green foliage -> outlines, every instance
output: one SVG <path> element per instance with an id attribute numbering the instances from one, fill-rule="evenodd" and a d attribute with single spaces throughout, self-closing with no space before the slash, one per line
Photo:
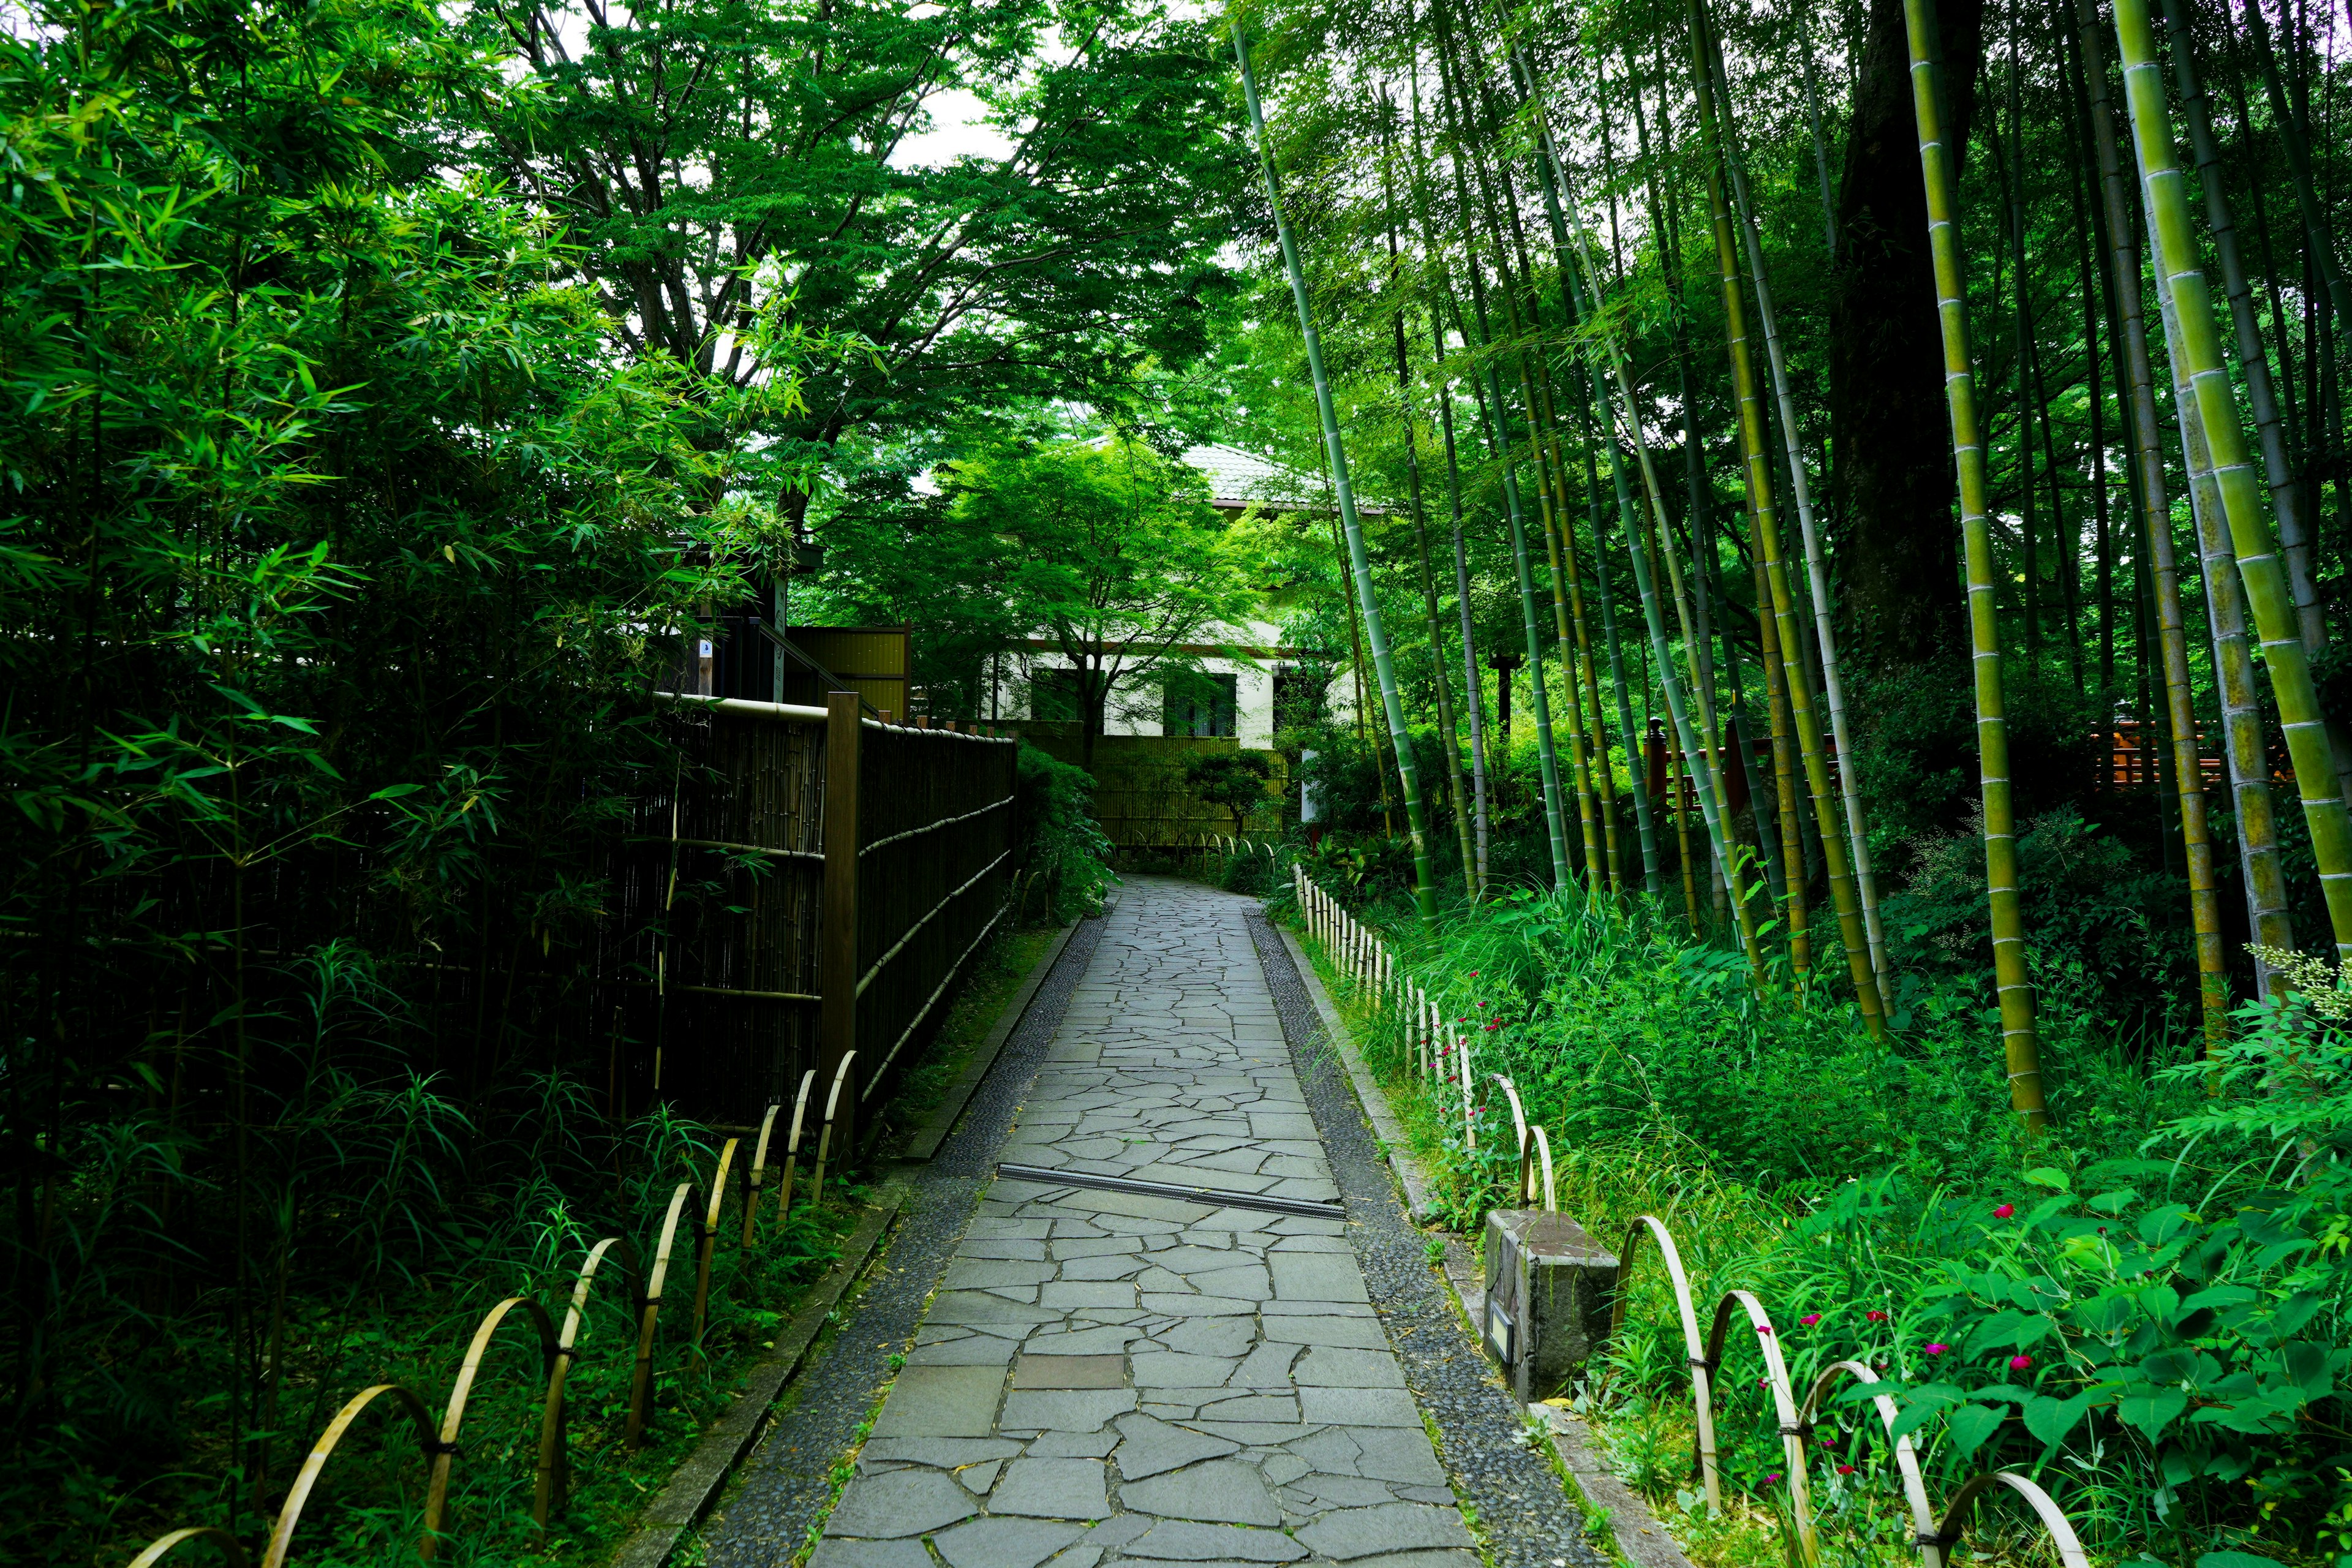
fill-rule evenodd
<path id="1" fill-rule="evenodd" d="M 1185 761 L 1184 783 L 1197 798 L 1223 808 L 1233 815 L 1235 836 L 1245 834 L 1248 816 L 1267 805 L 1274 770 L 1271 759 L 1263 752 L 1239 751 L 1197 753 Z"/>
<path id="2" fill-rule="evenodd" d="M 1114 849 L 1093 816 L 1094 781 L 1090 774 L 1024 742 L 1017 756 L 1017 809 L 1023 835 L 1026 882 L 1022 894 L 1022 909 L 1061 925 L 1100 912 L 1105 893 L 1118 879 L 1108 865 Z"/>

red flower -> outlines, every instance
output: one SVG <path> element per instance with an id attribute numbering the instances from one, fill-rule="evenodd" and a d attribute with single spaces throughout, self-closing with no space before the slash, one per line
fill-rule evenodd
<path id="1" fill-rule="evenodd" d="M 1801 1323 L 1804 1326 L 1813 1326 L 1821 1321 L 1822 1314 L 1816 1312 L 1806 1314 L 1801 1318 Z"/>
<path id="2" fill-rule="evenodd" d="M 2033 1364 L 2033 1358 L 2027 1354 L 2021 1354 L 2011 1358 L 2009 1363 L 2010 1369 L 2014 1372 L 2023 1372 L 2029 1370 Z"/>
<path id="3" fill-rule="evenodd" d="M 1994 1216 L 1998 1219 L 2006 1219 L 2011 1216 L 2015 1211 L 2013 1205 L 2005 1203 L 1994 1208 L 1992 1212 Z"/>
<path id="4" fill-rule="evenodd" d="M 1757 1325 L 1757 1331 L 1759 1335 L 1769 1335 L 1773 1331 L 1769 1324 Z"/>
<path id="5" fill-rule="evenodd" d="M 1503 1026 L 1498 1022 L 1488 1024 L 1483 1026 L 1483 1032 L 1496 1032 Z"/>
<path id="6" fill-rule="evenodd" d="M 1866 1321 L 1873 1322 L 1882 1322 L 1888 1321 L 1888 1314 L 1883 1310 L 1870 1310 L 1865 1312 Z"/>
<path id="7" fill-rule="evenodd" d="M 1924 1347 L 1925 1353 L 1931 1357 L 1939 1356 L 1947 1352 L 1948 1347 L 1942 1343 L 1935 1343 L 1931 1342 Z"/>
<path id="8" fill-rule="evenodd" d="M 1843 1475 L 1851 1475 L 1855 1473 L 1855 1467 L 1850 1464 L 1840 1464 L 1835 1467 L 1837 1474 Z"/>
<path id="9" fill-rule="evenodd" d="M 1767 1472 L 1763 1479 L 1763 1484 L 1767 1486 L 1777 1485 L 1781 1479 L 1781 1472 Z"/>

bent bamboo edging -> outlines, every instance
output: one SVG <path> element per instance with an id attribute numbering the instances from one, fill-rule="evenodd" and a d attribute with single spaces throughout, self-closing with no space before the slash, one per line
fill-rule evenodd
<path id="1" fill-rule="evenodd" d="M 1874 1386 L 1881 1381 L 1873 1370 L 1855 1359 L 1834 1363 L 1819 1373 L 1801 1404 L 1796 1401 L 1775 1326 L 1753 1292 L 1734 1289 L 1718 1300 L 1708 1334 L 1702 1340 L 1686 1273 L 1670 1232 L 1656 1215 L 1643 1215 L 1629 1226 L 1615 1282 L 1612 1333 L 1622 1331 L 1629 1301 L 1628 1289 L 1644 1230 L 1654 1237 L 1668 1271 L 1692 1373 L 1698 1463 L 1711 1511 L 1720 1510 L 1720 1481 L 1713 1409 L 1712 1377 L 1721 1367 L 1726 1336 L 1736 1313 L 1756 1331 L 1783 1442 L 1787 1478 L 1802 1561 L 1809 1565 L 1820 1563 L 1818 1534 L 1812 1514 L 1807 1447 L 1826 1395 L 1843 1378 Z M 1893 1438 L 1893 1448 L 1924 1568 L 1946 1568 L 1949 1548 L 1961 1539 L 1963 1527 L 1979 1496 L 1999 1486 L 2022 1496 L 2048 1533 L 2065 1568 L 2089 1568 L 2088 1558 L 2063 1511 L 2040 1485 L 2010 1470 L 1979 1473 L 1951 1493 L 1939 1521 L 1934 1513 L 1916 1447 L 1907 1435 Z M 1900 1413 L 1894 1400 L 1883 1393 L 1869 1396 L 1891 1437 Z"/>
<path id="2" fill-rule="evenodd" d="M 150 1568 L 179 1546 L 191 1541 L 203 1540 L 217 1547 L 232 1568 L 246 1568 L 248 1560 L 241 1544 L 232 1533 L 219 1527 L 199 1526 L 174 1530 L 159 1538 L 145 1548 L 128 1564 L 128 1568 Z"/>
<path id="3" fill-rule="evenodd" d="M 662 1294 L 679 1219 L 695 1194 L 696 1184 L 690 1181 L 678 1184 L 669 1205 L 659 1237 L 652 1269 L 640 1307 L 640 1325 L 624 1442 L 632 1451 L 641 1446 L 649 1401 L 652 1350 Z"/>
<path id="4" fill-rule="evenodd" d="M 325 1428 L 304 1462 L 280 1510 L 261 1562 L 261 1568 L 283 1568 L 300 1516 L 325 1463 L 357 1417 L 380 1395 L 390 1394 L 413 1423 L 418 1435 L 420 1452 L 430 1460 L 442 1447 L 425 1405 L 414 1393 L 400 1384 L 382 1384 L 368 1387 L 348 1400 Z"/>
<path id="5" fill-rule="evenodd" d="M 551 1380 L 561 1361 L 555 1327 L 543 1308 L 530 1297 L 509 1297 L 495 1305 L 478 1326 L 451 1389 L 431 1461 L 419 1557 L 425 1562 L 435 1561 L 445 1519 L 451 1462 L 458 1448 L 457 1438 L 474 1381 L 496 1330 L 513 1310 L 520 1306 L 538 1332 L 542 1360 L 542 1375 Z M 535 1467 L 535 1508 L 559 1462 L 554 1447 L 561 1442 L 561 1427 L 542 1419 L 540 1447 Z M 544 1529 L 544 1517 L 536 1521 Z"/>

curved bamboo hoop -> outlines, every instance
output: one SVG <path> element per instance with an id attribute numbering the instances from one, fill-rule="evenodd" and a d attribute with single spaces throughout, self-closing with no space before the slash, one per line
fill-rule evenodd
<path id="1" fill-rule="evenodd" d="M 1732 1289 L 1717 1301 L 1706 1347 L 1709 1364 L 1720 1368 L 1725 1339 L 1735 1308 L 1745 1313 L 1764 1359 L 1784 1449 L 1785 1476 L 1802 1561 L 1809 1565 L 1819 1562 L 1819 1544 L 1810 1493 L 1810 1479 L 1804 1439 L 1811 1428 L 1802 1424 L 1776 1329 L 1759 1299 L 1748 1289 Z"/>
<path id="2" fill-rule="evenodd" d="M 157 1539 L 144 1549 L 128 1564 L 128 1568 L 149 1568 L 183 1543 L 202 1539 L 218 1547 L 233 1568 L 246 1568 L 248 1560 L 242 1545 L 233 1534 L 218 1527 L 198 1526 L 174 1530 Z"/>
<path id="3" fill-rule="evenodd" d="M 1643 1215 L 1629 1227 L 1616 1279 L 1612 1334 L 1622 1330 L 1628 1304 L 1628 1287 L 1644 1229 L 1654 1237 L 1669 1272 L 1692 1371 L 1699 1463 L 1711 1510 L 1721 1508 L 1710 1383 L 1721 1363 L 1724 1340 L 1736 1310 L 1756 1331 L 1777 1409 L 1802 1561 L 1819 1563 L 1819 1543 L 1811 1503 L 1806 1441 L 1811 1436 L 1826 1395 L 1843 1378 L 1872 1386 L 1882 1382 L 1870 1367 L 1853 1359 L 1834 1363 L 1817 1376 L 1801 1406 L 1794 1399 L 1778 1334 L 1759 1300 L 1749 1290 L 1730 1290 L 1718 1301 L 1707 1338 L 1701 1340 L 1687 1277 L 1672 1236 L 1657 1215 Z M 2063 1568 L 2089 1568 L 2088 1558 L 2063 1510 L 2039 1484 L 2008 1470 L 1979 1474 L 1966 1482 L 1950 1497 L 1939 1523 L 1932 1511 L 1917 1449 L 1908 1436 L 1894 1438 L 1895 1454 L 1924 1568 L 1946 1568 L 1949 1548 L 1959 1541 L 1969 1512 L 1980 1494 L 1999 1485 L 2023 1496 L 2059 1551 Z M 1890 1436 L 1901 1413 L 1895 1401 L 1883 1393 L 1870 1396 Z"/>
<path id="4" fill-rule="evenodd" d="M 1538 1124 L 1531 1128 L 1535 1147 L 1540 1160 L 1542 1177 L 1542 1206 L 1546 1212 L 1558 1213 L 1554 1170 L 1548 1137 L 1543 1128 Z"/>
<path id="5" fill-rule="evenodd" d="M 1998 1484 L 2022 1495 L 2057 1546 L 2064 1568 L 2089 1568 L 2088 1557 L 2066 1517 L 2043 1489 L 2024 1477 L 2004 1470 L 1975 1476 L 1962 1485 L 1948 1502 L 1944 1519 L 1932 1542 L 1923 1540 L 1920 1543 L 1924 1559 L 1933 1550 L 1931 1563 L 1939 1568 L 1944 1552 L 1959 1540 L 1966 1517 L 1979 1495 Z"/>
<path id="6" fill-rule="evenodd" d="M 346 1403 L 326 1426 L 304 1462 L 280 1510 L 261 1562 L 261 1568 L 283 1568 L 302 1510 L 329 1457 L 364 1408 L 380 1395 L 390 1394 L 410 1418 L 418 1433 L 420 1452 L 429 1458 L 437 1453 L 440 1444 L 425 1405 L 414 1393 L 398 1384 L 382 1384 L 365 1388 Z"/>
<path id="7" fill-rule="evenodd" d="M 698 1352 L 706 1323 L 709 1275 L 729 1172 L 740 1141 L 730 1137 L 722 1146 L 714 1173 L 706 1215 L 698 1232 L 694 1323 L 690 1342 Z"/>
<path id="8" fill-rule="evenodd" d="M 794 1179 L 803 1136 L 806 1111 L 816 1074 L 814 1068 L 805 1070 L 795 1099 L 789 1133 L 784 1176 L 780 1189 L 778 1213 L 780 1222 L 788 1218 Z"/>
<path id="9" fill-rule="evenodd" d="M 821 1203 L 836 1114 L 844 1088 L 857 1053 L 854 1048 L 845 1053 L 837 1066 L 836 1072 L 827 1094 L 811 1193 L 811 1205 Z"/>
<path id="10" fill-rule="evenodd" d="M 678 1184 L 667 1212 L 640 1310 L 639 1335 L 632 1382 L 629 1409 L 625 1430 L 625 1445 L 633 1450 L 640 1446 L 646 1419 L 650 1383 L 652 1350 L 662 1294 L 678 1222 L 695 1192 L 695 1184 L 690 1181 Z"/>
<path id="11" fill-rule="evenodd" d="M 764 1113 L 748 1172 L 743 1208 L 743 1222 L 740 1245 L 748 1250 L 755 1239 L 754 1226 L 760 1194 L 764 1184 L 769 1147 L 775 1120 L 782 1108 L 782 1102 L 772 1102 Z"/>
<path id="12" fill-rule="evenodd" d="M 1706 1499 L 1711 1514 L 1721 1512 L 1721 1486 L 1710 1387 L 1716 1364 L 1700 1333 L 1686 1272 L 1670 1232 L 1656 1215 L 1642 1215 L 1629 1226 L 1615 1281 L 1612 1330 L 1612 1339 L 1622 1331 L 1629 1298 L 1629 1289 L 1645 1227 L 1654 1240 L 1668 1272 L 1685 1339 L 1687 1363 L 1691 1371 L 1696 1422 L 1696 1447 Z"/>
<path id="13" fill-rule="evenodd" d="M 560 1359 L 555 1327 L 541 1305 L 529 1297 L 510 1297 L 498 1303 L 485 1317 L 475 1332 L 450 1392 L 431 1463 L 419 1555 L 424 1562 L 434 1562 L 445 1517 L 450 1469 L 473 1382 L 495 1331 L 513 1309 L 520 1306 L 538 1332 L 542 1356 L 542 1374 L 551 1379 Z M 534 1471 L 541 1492 L 558 1463 L 552 1446 L 560 1439 L 560 1427 L 551 1426 L 542 1418 L 540 1448 Z"/>
<path id="14" fill-rule="evenodd" d="M 542 1419 L 542 1447 L 553 1435 L 554 1468 L 541 1471 L 534 1494 L 533 1519 L 542 1532 L 554 1514 L 562 1508 L 569 1489 L 570 1465 L 567 1444 L 562 1440 L 569 1425 L 565 1389 L 571 1365 L 577 1357 L 577 1342 L 583 1327 L 585 1306 L 593 1281 L 608 1252 L 616 1247 L 632 1277 L 637 1272 L 637 1257 L 634 1245 L 623 1237 L 600 1239 L 586 1255 L 558 1336 Z"/>
<path id="15" fill-rule="evenodd" d="M 1515 1086 L 1507 1076 L 1494 1073 L 1492 1079 L 1501 1087 L 1507 1099 L 1514 1126 L 1517 1184 L 1514 1206 L 1526 1207 L 1528 1200 L 1531 1141 L 1522 1105 Z"/>
<path id="16" fill-rule="evenodd" d="M 1915 1539 L 1922 1550 L 1924 1568 L 1944 1568 L 1944 1548 L 1929 1542 L 1940 1533 L 1927 1497 L 1925 1479 L 1915 1446 L 1908 1435 L 1894 1439 L 1895 1457 L 1915 1525 Z M 1822 1403 L 1830 1389 L 1846 1376 L 1869 1386 L 1881 1381 L 1873 1370 L 1858 1361 L 1847 1360 L 1833 1363 L 1819 1373 L 1801 1410 L 1800 1423 L 1809 1433 L 1817 1422 Z M 1889 1394 L 1874 1394 L 1871 1399 L 1890 1436 L 1899 1417 L 1899 1408 Z"/>
<path id="17" fill-rule="evenodd" d="M 1455 1032 L 1454 1037 L 1454 1049 L 1458 1058 L 1460 1080 L 1462 1090 L 1465 1150 L 1475 1152 L 1476 1146 L 1474 1120 L 1474 1079 L 1471 1068 L 1470 1045 L 1467 1037 Z"/>

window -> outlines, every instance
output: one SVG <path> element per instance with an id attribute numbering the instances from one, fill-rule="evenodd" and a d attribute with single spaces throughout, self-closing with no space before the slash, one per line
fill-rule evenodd
<path id="1" fill-rule="evenodd" d="M 1309 665 L 1301 668 L 1277 668 L 1273 679 L 1273 702 L 1274 728 L 1278 731 L 1307 728 L 1325 720 L 1328 693 L 1332 673 L 1328 668 Z"/>
<path id="2" fill-rule="evenodd" d="M 1031 719 L 1039 721 L 1074 722 L 1081 718 L 1078 679 L 1079 671 L 1070 668 L 1050 668 L 1033 671 L 1031 681 Z"/>
<path id="3" fill-rule="evenodd" d="M 1234 674 L 1177 673 L 1167 678 L 1162 731 L 1169 735 L 1231 737 L 1236 734 L 1237 694 L 1238 677 Z"/>

